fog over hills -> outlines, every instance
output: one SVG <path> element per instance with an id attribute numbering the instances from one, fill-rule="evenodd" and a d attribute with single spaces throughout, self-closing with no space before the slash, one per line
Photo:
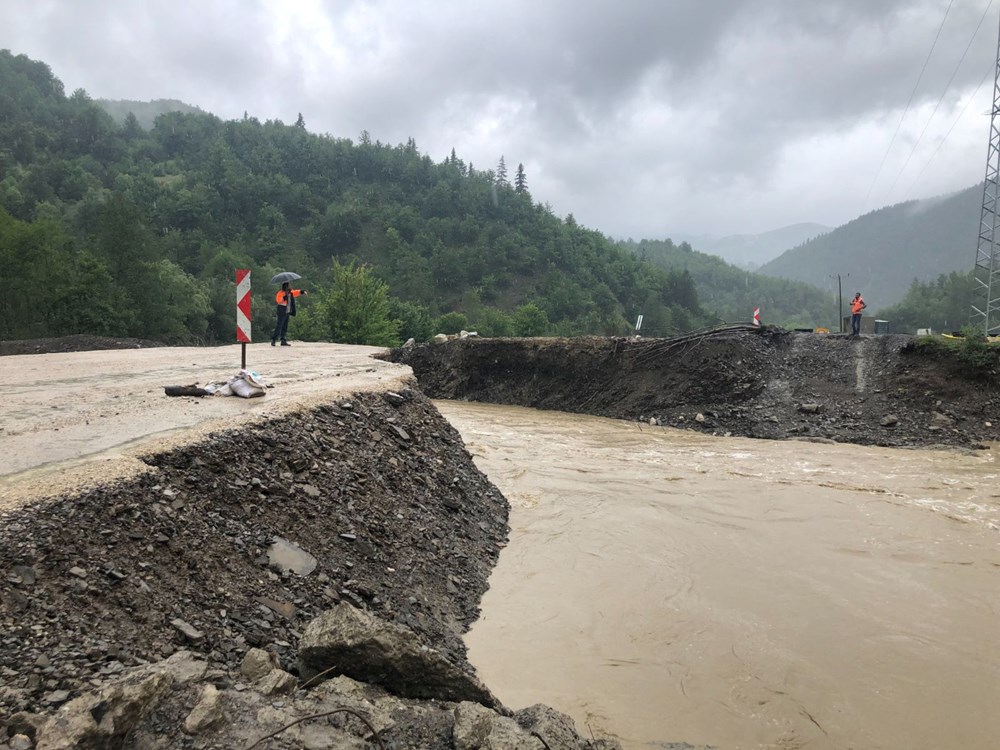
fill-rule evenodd
<path id="1" fill-rule="evenodd" d="M 675 233 L 670 236 L 675 243 L 686 242 L 700 252 L 719 256 L 731 264 L 753 270 L 806 241 L 831 230 L 831 227 L 816 223 L 799 223 L 758 234 L 740 234 L 721 236 Z"/>
<path id="2" fill-rule="evenodd" d="M 851 291 L 862 291 L 870 307 L 882 307 L 899 303 L 914 280 L 929 281 L 954 271 L 965 273 L 971 271 L 975 261 L 983 185 L 976 185 L 956 193 L 919 201 L 909 201 L 873 211 L 789 250 L 760 268 L 759 273 L 813 284 L 828 289 L 836 289 L 836 275 L 840 274 Z"/>

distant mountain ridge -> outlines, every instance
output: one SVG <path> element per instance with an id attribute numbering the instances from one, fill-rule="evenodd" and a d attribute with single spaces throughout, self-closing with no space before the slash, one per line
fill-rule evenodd
<path id="1" fill-rule="evenodd" d="M 740 234 L 717 237 L 710 235 L 692 235 L 672 233 L 671 238 L 675 243 L 686 242 L 700 252 L 718 256 L 731 264 L 752 270 L 776 258 L 784 252 L 824 233 L 831 231 L 831 227 L 816 223 L 799 223 L 758 234 Z"/>
<path id="2" fill-rule="evenodd" d="M 204 110 L 196 106 L 187 104 L 179 100 L 171 99 L 159 99 L 148 101 L 97 99 L 93 101 L 110 115 L 120 126 L 124 123 L 129 112 L 133 113 L 143 129 L 148 131 L 152 128 L 157 116 L 170 112 L 207 114 Z"/>
<path id="3" fill-rule="evenodd" d="M 873 211 L 827 233 L 805 242 L 762 266 L 757 272 L 771 276 L 804 282 L 827 289 L 836 289 L 836 275 L 840 273 L 845 287 L 843 293 L 861 291 L 872 309 L 893 305 L 901 300 L 915 279 L 925 282 L 954 271 L 967 272 L 974 266 L 983 189 L 981 184 L 952 194 L 919 201 L 909 201 Z"/>

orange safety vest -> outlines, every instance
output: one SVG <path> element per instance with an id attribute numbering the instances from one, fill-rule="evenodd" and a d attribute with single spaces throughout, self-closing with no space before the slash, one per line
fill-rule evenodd
<path id="1" fill-rule="evenodd" d="M 278 290 L 275 297 L 277 305 L 287 306 L 289 301 L 285 298 L 286 292 L 283 290 Z M 292 296 L 296 297 L 301 295 L 301 290 L 293 289 L 289 291 Z"/>
<path id="2" fill-rule="evenodd" d="M 858 297 L 851 300 L 851 310 L 852 314 L 856 314 L 861 313 L 862 309 L 866 306 L 862 298 Z"/>

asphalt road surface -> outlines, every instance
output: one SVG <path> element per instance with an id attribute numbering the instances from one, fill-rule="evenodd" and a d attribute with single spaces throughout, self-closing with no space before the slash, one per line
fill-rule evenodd
<path id="1" fill-rule="evenodd" d="M 257 419 L 277 419 L 287 411 L 363 391 L 405 388 L 410 368 L 371 358 L 382 348 L 298 342 L 287 348 L 255 343 L 247 346 L 247 369 L 260 373 L 271 386 L 264 397 L 249 399 L 234 397 L 166 397 L 164 386 L 223 382 L 240 371 L 240 345 L 208 348 L 170 347 L 0 357 L 0 511 L 31 498 L 72 490 L 92 483 L 128 476 L 146 468 L 137 455 Z"/>

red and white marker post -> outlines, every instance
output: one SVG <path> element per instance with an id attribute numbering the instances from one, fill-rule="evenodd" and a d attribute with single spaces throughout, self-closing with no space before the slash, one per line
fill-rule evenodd
<path id="1" fill-rule="evenodd" d="M 755 327 L 760 327 L 761 323 L 760 322 L 760 307 L 755 307 L 753 312 L 752 325 Z"/>
<path id="2" fill-rule="evenodd" d="M 249 269 L 236 269 L 236 340 L 241 343 L 241 369 L 246 369 L 246 344 L 252 341 L 251 316 L 251 277 Z"/>

